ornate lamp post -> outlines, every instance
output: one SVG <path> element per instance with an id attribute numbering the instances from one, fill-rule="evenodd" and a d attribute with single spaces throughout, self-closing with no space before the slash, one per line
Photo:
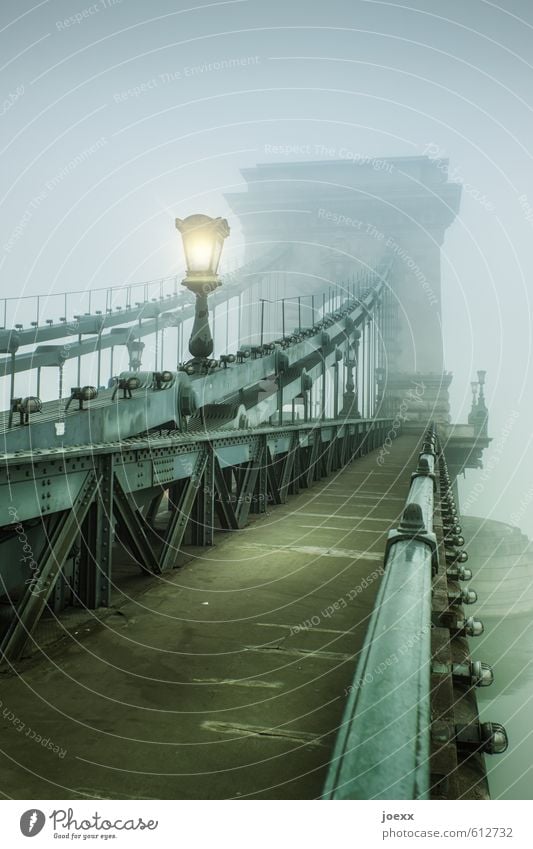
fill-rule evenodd
<path id="1" fill-rule="evenodd" d="M 127 343 L 127 347 L 129 358 L 129 367 L 130 371 L 139 372 L 141 365 L 142 355 L 145 345 L 140 339 L 130 339 Z"/>
<path id="2" fill-rule="evenodd" d="M 484 389 L 486 374 L 486 370 L 477 370 L 479 388 L 479 392 L 476 415 L 476 425 L 480 434 L 485 436 L 487 435 L 488 411 L 485 402 Z"/>
<path id="3" fill-rule="evenodd" d="M 485 402 L 484 389 L 486 374 L 486 370 L 479 370 L 477 373 L 478 377 L 478 381 L 471 381 L 472 397 L 472 408 L 468 417 L 468 423 L 474 425 L 477 435 L 487 436 L 488 418 L 488 411 Z"/>
<path id="4" fill-rule="evenodd" d="M 469 424 L 473 424 L 475 419 L 477 407 L 477 395 L 479 387 L 479 383 L 476 381 L 472 381 L 470 385 L 471 385 L 472 397 L 472 401 L 471 410 L 469 414 L 468 419 Z"/>
<path id="5" fill-rule="evenodd" d="M 484 389 L 486 374 L 486 370 L 478 370 L 477 373 L 478 377 L 479 391 L 479 395 L 478 406 L 485 408 Z"/>
<path id="6" fill-rule="evenodd" d="M 182 236 L 187 268 L 187 274 L 182 284 L 196 295 L 194 324 L 189 342 L 189 351 L 198 365 L 213 353 L 213 341 L 209 324 L 209 313 L 207 299 L 208 294 L 222 284 L 217 274 L 224 241 L 231 232 L 226 219 L 214 218 L 200 214 L 195 214 L 175 221 L 176 227 Z"/>
<path id="7" fill-rule="evenodd" d="M 376 409 L 379 410 L 382 405 L 384 401 L 385 391 L 385 379 L 386 371 L 384 367 L 377 367 L 375 370 L 375 375 L 377 387 Z M 385 415 L 385 410 L 382 410 L 382 415 Z"/>
<path id="8" fill-rule="evenodd" d="M 358 408 L 358 398 L 357 371 L 359 355 L 359 345 L 361 337 L 361 332 L 357 329 L 353 329 L 353 342 L 348 347 L 344 360 L 344 364 L 346 368 L 346 380 L 345 391 L 343 397 L 343 407 L 341 413 L 342 416 L 357 418 L 361 417 Z M 350 348 L 353 348 L 353 356 L 350 355 Z"/>

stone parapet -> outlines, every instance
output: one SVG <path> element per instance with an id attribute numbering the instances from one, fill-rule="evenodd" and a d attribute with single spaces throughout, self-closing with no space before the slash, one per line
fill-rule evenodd
<path id="1" fill-rule="evenodd" d="M 423 426 L 429 422 L 444 423 L 450 423 L 450 408 L 448 391 L 452 378 L 451 373 L 445 372 L 441 374 L 430 373 L 398 374 L 393 374 L 385 376 L 383 399 L 380 409 L 382 414 L 387 416 L 394 415 L 399 416 L 404 424 L 414 423 Z"/>

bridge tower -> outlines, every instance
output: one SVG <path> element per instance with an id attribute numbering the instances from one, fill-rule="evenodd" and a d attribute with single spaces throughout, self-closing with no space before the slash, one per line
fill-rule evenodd
<path id="1" fill-rule="evenodd" d="M 332 287 L 332 296 L 341 298 L 353 280 L 365 281 L 368 271 L 387 257 L 393 262 L 392 286 L 382 327 L 384 380 L 383 395 L 386 413 L 395 413 L 401 408 L 410 420 L 427 421 L 429 413 L 437 421 L 449 422 L 448 388 L 452 377 L 444 369 L 441 317 L 441 251 L 446 231 L 458 213 L 461 188 L 447 179 L 447 160 L 422 156 L 380 159 L 348 157 L 344 159 L 260 164 L 242 171 L 247 191 L 227 194 L 225 198 L 240 222 L 246 246 L 246 260 L 252 260 L 267 248 L 286 247 L 282 266 L 273 270 L 277 282 L 276 297 L 280 297 L 279 278 L 282 274 L 282 297 L 301 296 L 323 291 L 325 284 Z M 244 306 L 242 330 L 251 333 L 256 317 L 258 300 L 264 293 L 264 280 L 250 287 Z"/>

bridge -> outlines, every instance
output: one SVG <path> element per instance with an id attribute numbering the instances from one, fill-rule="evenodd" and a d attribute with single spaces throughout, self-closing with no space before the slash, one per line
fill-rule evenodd
<path id="1" fill-rule="evenodd" d="M 458 208 L 460 188 L 446 181 L 442 163 L 416 156 L 381 171 L 340 162 L 263 165 L 244 173 L 249 190 L 226 197 L 242 227 L 247 246 L 242 268 L 221 278 L 217 270 L 229 229 L 225 219 L 197 215 L 175 220 L 184 245 L 186 276 L 96 291 L 60 293 L 61 315 L 44 318 L 43 297 L 4 301 L 0 370 L 6 402 L 1 421 L 0 645 L 3 703 L 2 758 L 12 795 L 19 798 L 371 798 L 388 799 L 489 798 L 484 756 L 505 751 L 508 736 L 499 722 L 480 722 L 475 692 L 493 681 L 492 668 L 470 653 L 470 642 L 484 627 L 467 609 L 478 600 L 470 579 L 455 478 L 467 468 L 477 468 L 489 442 L 483 371 L 477 373 L 469 422 L 451 424 L 440 320 L 440 246 Z"/>

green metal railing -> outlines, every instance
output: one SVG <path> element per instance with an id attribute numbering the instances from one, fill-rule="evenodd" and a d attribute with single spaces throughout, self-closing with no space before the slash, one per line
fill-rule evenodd
<path id="1" fill-rule="evenodd" d="M 426 436 L 416 473 L 412 477 L 402 521 L 397 529 L 389 533 L 384 561 L 385 571 L 369 625 L 331 761 L 324 791 L 326 799 L 425 799 L 429 797 L 430 775 L 430 722 L 431 598 L 432 576 L 436 569 L 437 552 L 433 526 L 436 437 L 432 426 Z"/>

